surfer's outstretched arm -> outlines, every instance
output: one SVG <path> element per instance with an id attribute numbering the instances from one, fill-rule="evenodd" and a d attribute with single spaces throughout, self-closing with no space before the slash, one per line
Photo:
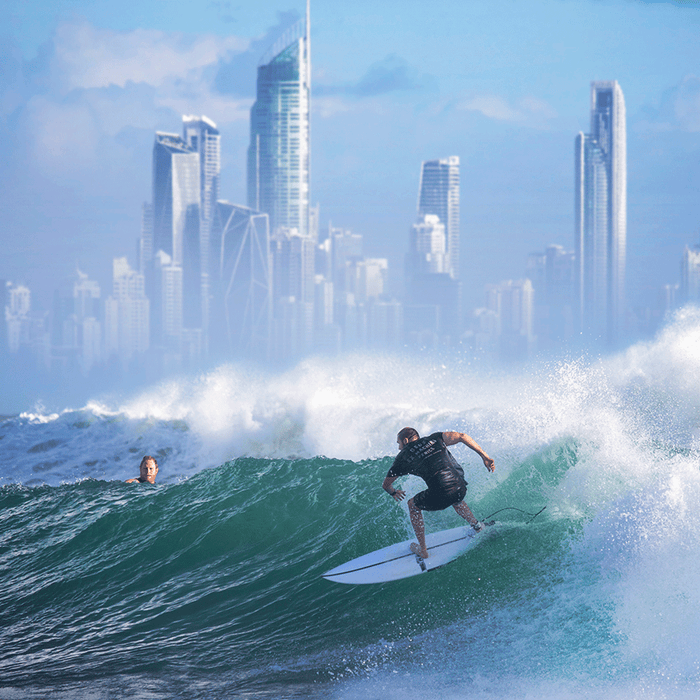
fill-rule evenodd
<path id="1" fill-rule="evenodd" d="M 488 456 L 488 455 L 469 435 L 453 431 L 447 431 L 442 433 L 445 444 L 449 446 L 454 445 L 461 442 L 474 451 L 481 457 L 487 469 L 492 472 L 495 470 L 494 460 Z"/>
<path id="2" fill-rule="evenodd" d="M 382 488 L 397 501 L 401 501 L 405 496 L 405 492 L 400 489 L 394 489 L 392 485 L 395 480 L 400 477 L 392 477 L 388 476 L 383 480 Z"/>

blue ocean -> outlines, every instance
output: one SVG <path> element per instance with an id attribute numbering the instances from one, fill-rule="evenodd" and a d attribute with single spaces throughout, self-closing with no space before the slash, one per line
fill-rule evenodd
<path id="1" fill-rule="evenodd" d="M 361 356 L 313 358 L 274 374 L 233 363 L 196 377 L 173 379 L 126 397 L 105 396 L 55 412 L 38 406 L 0 421 L 0 695 L 2 699 L 328 698 L 340 700 L 670 699 L 700 697 L 700 310 L 684 309 L 653 339 L 606 358 L 582 356 L 503 370 L 455 357 Z M 427 574 L 383 585 L 348 586 L 323 580 L 320 574 L 342 562 L 412 535 L 406 510 L 379 487 L 396 453 L 395 432 L 408 424 L 425 434 L 442 429 L 468 432 L 497 460 L 494 475 L 464 445 L 452 448 L 469 481 L 468 502 L 479 519 L 500 510 L 494 535 L 451 564 Z M 158 457 L 160 469 L 156 485 L 127 484 L 145 453 Z M 426 515 L 427 531 L 459 526 L 460 518 L 452 510 Z M 410 496 L 423 486 L 411 476 L 403 482 Z M 526 515 L 547 506 L 535 520 Z"/>

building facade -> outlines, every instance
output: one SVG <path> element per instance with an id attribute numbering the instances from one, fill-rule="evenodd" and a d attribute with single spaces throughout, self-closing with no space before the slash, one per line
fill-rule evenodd
<path id="1" fill-rule="evenodd" d="M 309 213 L 310 149 L 310 75 L 309 14 L 307 5 L 306 21 L 299 22 L 280 39 L 263 58 L 258 68 L 256 101 L 251 110 L 250 143 L 248 153 L 248 207 L 269 215 L 271 234 L 275 234 L 278 228 L 295 229 L 302 236 L 310 235 Z"/>
<path id="2" fill-rule="evenodd" d="M 150 344 L 150 303 L 145 294 L 144 275 L 130 267 L 126 258 L 114 258 L 113 263 L 113 286 L 112 293 L 105 302 L 105 343 L 107 356 L 116 356 L 124 363 L 128 362 L 136 356 L 148 351 Z"/>
<path id="3" fill-rule="evenodd" d="M 591 84 L 591 126 L 589 134 L 578 133 L 575 143 L 575 250 L 577 258 L 576 279 L 578 324 L 583 336 L 593 341 L 601 340 L 613 347 L 619 343 L 624 333 L 627 218 L 626 189 L 626 121 L 624 96 L 617 81 L 596 81 Z"/>
<path id="4" fill-rule="evenodd" d="M 202 328 L 203 342 L 207 343 L 209 331 L 209 319 L 210 315 L 209 304 L 210 297 L 209 262 L 211 229 L 217 202 L 219 198 L 219 188 L 221 164 L 220 151 L 220 134 L 214 122 L 205 116 L 183 116 L 183 139 L 192 151 L 199 153 L 200 175 L 200 192 L 199 211 L 200 215 L 199 234 L 200 267 L 201 273 Z"/>
<path id="5" fill-rule="evenodd" d="M 201 199 L 200 160 L 199 152 L 190 147 L 179 135 L 157 131 L 153 150 L 153 254 L 148 292 L 153 302 L 154 320 L 152 339 L 156 345 L 168 348 L 169 352 L 180 353 L 184 329 L 192 330 L 201 336 L 202 320 L 202 247 L 200 237 L 200 203 Z"/>
<path id="6" fill-rule="evenodd" d="M 242 358 L 269 359 L 271 334 L 273 289 L 268 216 L 243 206 L 219 200 L 214 213 L 211 240 L 210 274 L 212 297 L 212 323 L 210 337 L 212 353 L 218 358 Z"/>
<path id="7" fill-rule="evenodd" d="M 700 245 L 696 245 L 692 247 L 686 246 L 684 250 L 681 265 L 680 299 L 684 303 L 690 302 L 695 303 L 700 302 Z"/>
<path id="8" fill-rule="evenodd" d="M 418 201 L 418 222 L 424 221 L 426 215 L 436 215 L 444 227 L 445 232 L 447 267 L 446 272 L 454 279 L 458 279 L 460 275 L 460 163 L 458 155 L 443 159 L 424 161 L 421 168 Z"/>

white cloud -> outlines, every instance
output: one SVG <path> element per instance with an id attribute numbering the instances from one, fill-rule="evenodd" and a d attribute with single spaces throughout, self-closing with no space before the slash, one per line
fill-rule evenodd
<path id="1" fill-rule="evenodd" d="M 675 131 L 686 132 L 700 132 L 700 78 L 692 74 L 686 76 L 680 83 L 665 91 L 657 107 L 647 107 L 643 110 L 646 118 L 640 119 L 635 125 L 636 130 L 643 133 L 671 132 Z"/>
<path id="2" fill-rule="evenodd" d="M 323 97 L 314 97 L 312 100 L 312 110 L 323 118 L 331 117 L 337 114 L 349 111 L 350 107 L 343 98 L 335 96 L 327 96 Z"/>
<path id="3" fill-rule="evenodd" d="M 458 105 L 458 109 L 478 112 L 490 119 L 509 122 L 536 123 L 555 118 L 557 114 L 551 106 L 543 100 L 529 96 L 523 98 L 513 105 L 503 98 L 496 95 L 481 95 L 464 100 Z"/>
<path id="4" fill-rule="evenodd" d="M 126 128 L 155 132 L 158 128 L 179 131 L 181 114 L 205 114 L 220 126 L 248 119 L 252 99 L 221 93 L 213 86 L 218 66 L 233 54 L 246 50 L 250 40 L 234 37 L 202 36 L 193 37 L 139 29 L 125 33 L 98 29 L 82 21 L 59 26 L 53 39 L 53 51 L 48 55 L 47 64 L 35 78 L 42 87 L 40 93 L 27 96 L 22 111 L 23 117 L 18 129 L 34 163 L 44 174 L 53 173 L 58 179 L 65 173 L 75 173 L 102 167 L 107 156 L 118 158 L 123 149 L 115 140 Z"/>
<path id="5" fill-rule="evenodd" d="M 112 85 L 125 87 L 128 82 L 141 83 L 157 86 L 174 77 L 197 80 L 201 78 L 203 69 L 216 63 L 230 54 L 245 51 L 249 46 L 251 41 L 233 36 L 221 37 L 212 35 L 190 36 L 153 30 L 136 29 L 130 32 L 118 32 L 96 28 L 85 22 L 63 24 L 58 27 L 54 41 L 54 73 L 58 86 L 67 91 L 77 88 L 100 88 Z"/>

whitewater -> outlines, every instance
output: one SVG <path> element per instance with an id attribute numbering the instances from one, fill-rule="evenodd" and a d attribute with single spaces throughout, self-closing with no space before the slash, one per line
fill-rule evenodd
<path id="1" fill-rule="evenodd" d="M 496 700 L 517 698 L 668 699 L 698 698 L 700 686 L 700 310 L 689 307 L 678 312 L 655 338 L 608 357 L 581 356 L 506 370 L 456 356 L 358 355 L 308 359 L 277 373 L 239 364 L 224 365 L 201 376 L 171 379 L 124 398 L 103 397 L 55 412 L 37 406 L 0 420 L 0 692 L 3 700 L 22 698 L 278 698 Z M 443 569 L 402 581 L 370 586 L 343 586 L 319 578 L 326 569 L 412 535 L 406 509 L 383 493 L 380 485 L 396 454 L 396 432 L 409 425 L 425 434 L 444 429 L 470 433 L 496 461 L 496 472 L 488 473 L 477 456 L 462 446 L 451 448 L 470 482 L 466 500 L 479 519 L 503 508 L 493 537 Z M 156 485 L 126 484 L 145 454 L 155 455 L 161 465 Z M 425 516 L 428 532 L 462 524 L 451 509 Z M 410 497 L 424 486 L 411 476 L 402 482 Z M 531 523 L 524 513 L 547 509 Z"/>

